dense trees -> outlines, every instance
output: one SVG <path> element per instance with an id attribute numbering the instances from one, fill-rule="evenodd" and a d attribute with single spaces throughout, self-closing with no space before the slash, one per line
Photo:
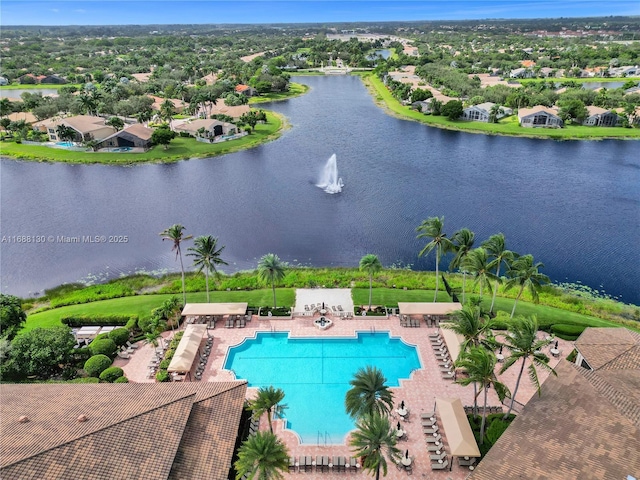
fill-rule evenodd
<path id="1" fill-rule="evenodd" d="M 23 325 L 26 320 L 26 315 L 22 308 L 21 302 L 19 298 L 15 296 L 2 294 L 0 292 L 0 338 L 4 338 L 10 341 L 14 338 Z"/>
<path id="2" fill-rule="evenodd" d="M 11 376 L 22 378 L 33 376 L 40 378 L 47 378 L 61 373 L 71 360 L 71 353 L 76 342 L 70 328 L 65 326 L 46 328 L 36 328 L 17 337 L 12 341 L 8 365 L 3 366 L 3 374 L 7 371 L 12 372 Z"/>

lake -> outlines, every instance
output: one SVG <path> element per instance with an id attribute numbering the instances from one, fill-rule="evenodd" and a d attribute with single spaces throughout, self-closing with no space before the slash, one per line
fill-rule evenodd
<path id="1" fill-rule="evenodd" d="M 215 158 L 130 167 L 36 163 L 3 159 L 0 164 L 1 236 L 40 236 L 38 243 L 1 243 L 2 292 L 31 296 L 60 283 L 81 280 L 97 281 L 137 271 L 160 273 L 180 269 L 169 246 L 157 234 L 174 223 L 184 224 L 187 234 L 218 236 L 225 247 L 223 258 L 230 263 L 227 272 L 255 268 L 260 257 L 271 252 L 294 264 L 322 266 L 357 266 L 362 255 L 376 253 L 384 265 L 411 266 L 416 269 L 434 268 L 434 256 L 418 260 L 417 253 L 426 242 L 415 239 L 415 228 L 427 217 L 444 215 L 447 234 L 465 226 L 473 230 L 480 241 L 497 232 L 505 233 L 509 250 L 531 254 L 546 265 L 543 271 L 556 281 L 580 282 L 629 302 L 640 304 L 638 256 L 640 243 L 640 160 L 637 141 L 559 141 L 482 135 L 436 129 L 389 116 L 375 104 L 358 77 L 343 76 L 293 78 L 312 87 L 308 95 L 264 106 L 285 115 L 292 126 L 278 140 L 249 150 Z M 323 166 L 334 152 L 344 185 L 342 193 L 331 195 L 316 187 Z M 107 242 L 90 242 L 81 237 L 105 235 Z M 63 242 L 63 237 L 78 238 L 78 242 Z"/>
<path id="2" fill-rule="evenodd" d="M 40 88 L 18 89 L 4 89 L 0 88 L 0 98 L 4 97 L 12 99 L 20 99 L 22 94 L 26 92 L 33 94 L 39 93 L 43 95 L 58 95 L 58 90 L 50 88 Z"/>

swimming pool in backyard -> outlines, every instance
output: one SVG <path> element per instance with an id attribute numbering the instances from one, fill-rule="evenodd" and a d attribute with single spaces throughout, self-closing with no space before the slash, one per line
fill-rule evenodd
<path id="1" fill-rule="evenodd" d="M 398 337 L 390 337 L 389 332 L 357 332 L 357 336 L 350 338 L 339 337 L 289 338 L 288 332 L 258 332 L 255 338 L 248 338 L 239 345 L 229 348 L 223 368 L 233 371 L 237 379 L 247 379 L 249 387 L 263 387 L 272 386 L 283 389 L 285 393 L 284 403 L 288 406 L 284 413 L 288 429 L 293 430 L 304 444 L 343 444 L 346 434 L 354 428 L 354 421 L 345 413 L 344 402 L 345 394 L 350 387 L 349 382 L 357 370 L 368 365 L 378 367 L 384 373 L 389 387 L 397 387 L 401 378 L 408 379 L 412 371 L 422 367 L 416 347 L 406 344 Z"/>

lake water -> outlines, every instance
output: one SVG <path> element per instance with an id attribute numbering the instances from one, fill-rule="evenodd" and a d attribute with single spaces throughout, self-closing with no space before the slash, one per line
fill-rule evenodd
<path id="1" fill-rule="evenodd" d="M 39 93 L 43 95 L 47 95 L 58 94 L 58 90 L 49 88 L 41 88 L 19 89 L 4 89 L 0 88 L 0 98 L 4 97 L 12 99 L 21 99 L 21 94 L 27 92 L 33 94 Z"/>
<path id="2" fill-rule="evenodd" d="M 28 296 L 63 282 L 102 279 L 140 270 L 159 272 L 180 268 L 168 245 L 157 234 L 174 223 L 184 224 L 188 235 L 215 234 L 226 247 L 222 257 L 231 264 L 226 270 L 254 269 L 260 256 L 271 252 L 294 264 L 325 266 L 357 266 L 363 254 L 377 253 L 384 265 L 410 265 L 417 269 L 434 268 L 433 255 L 419 260 L 416 254 L 426 242 L 415 239 L 415 229 L 426 217 L 445 215 L 445 229 L 450 235 L 462 226 L 472 229 L 480 241 L 497 232 L 505 233 L 509 250 L 530 254 L 547 266 L 542 271 L 557 281 L 579 281 L 629 302 L 640 304 L 638 256 L 640 248 L 640 158 L 637 141 L 556 141 L 481 135 L 442 130 L 388 116 L 375 104 L 358 77 L 334 76 L 296 78 L 312 87 L 307 95 L 266 106 L 288 117 L 291 127 L 278 140 L 249 150 L 215 158 L 184 161 L 165 165 L 116 166 L 52 164 L 2 160 L 0 164 L 1 236 L 27 235 L 45 237 L 40 243 L 1 243 L 1 291 Z M 315 186 L 323 166 L 334 152 L 345 185 L 341 194 L 330 195 Z M 81 236 L 105 236 L 108 243 L 84 242 Z M 80 237 L 78 243 L 62 243 L 58 236 Z M 108 244 L 111 235 L 122 242 Z"/>

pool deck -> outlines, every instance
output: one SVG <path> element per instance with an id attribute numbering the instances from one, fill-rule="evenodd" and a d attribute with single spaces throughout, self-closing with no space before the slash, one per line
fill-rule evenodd
<path id="1" fill-rule="evenodd" d="M 432 471 L 420 420 L 420 413 L 433 411 L 436 397 L 448 397 L 461 398 L 463 405 L 473 405 L 473 388 L 459 385 L 450 380 L 445 380 L 441 376 L 428 335 L 436 330 L 422 325 L 418 328 L 401 327 L 397 315 L 387 319 L 355 318 L 347 320 L 333 318 L 334 324 L 329 329 L 321 331 L 313 325 L 313 319 L 320 317 L 297 317 L 292 319 L 260 318 L 254 315 L 244 328 L 225 328 L 223 323 L 218 323 L 217 328 L 208 330 L 215 340 L 202 381 L 210 382 L 236 380 L 232 373 L 222 368 L 228 348 L 240 344 L 246 337 L 253 337 L 258 331 L 288 331 L 292 337 L 320 337 L 324 338 L 354 336 L 359 331 L 388 331 L 392 337 L 401 337 L 406 343 L 417 346 L 422 368 L 414 371 L 409 379 L 400 380 L 400 386 L 392 388 L 397 405 L 403 400 L 411 412 L 409 421 L 403 423 L 403 428 L 407 433 L 407 438 L 397 443 L 402 452 L 409 449 L 409 455 L 414 457 L 412 474 L 425 478 L 458 480 L 466 478 L 470 472 L 468 467 L 460 467 L 454 459 L 452 471 Z M 283 421 L 275 420 L 273 429 L 286 444 L 291 456 L 311 455 L 338 456 L 351 457 L 349 445 L 314 445 L 300 444 L 297 436 L 290 431 L 283 430 Z M 141 344 L 129 360 L 117 358 L 115 364 L 122 367 L 131 382 L 154 382 L 153 378 L 147 378 L 147 365 L 153 354 L 152 346 Z M 525 405 L 536 392 L 527 375 L 523 375 L 516 399 Z M 520 364 L 517 364 L 499 377 L 513 392 Z M 285 473 L 286 478 L 304 475 L 311 479 L 344 476 L 346 473 Z M 386 478 L 397 479 L 407 477 L 407 473 L 390 464 Z M 559 347 L 564 357 L 573 349 L 573 343 L 559 340 Z M 487 405 L 500 406 L 499 401 L 494 391 L 489 390 Z M 541 384 L 547 378 L 548 372 L 537 369 Z M 550 356 L 550 364 L 553 368 L 560 360 Z M 264 417 L 261 422 L 261 429 L 269 429 Z M 256 388 L 248 388 L 248 397 L 255 394 Z M 163 337 L 168 338 L 173 332 L 164 332 Z M 445 448 L 450 451 L 443 432 Z M 391 420 L 395 424 L 398 420 L 397 415 Z M 368 475 L 365 471 L 358 475 Z"/>

